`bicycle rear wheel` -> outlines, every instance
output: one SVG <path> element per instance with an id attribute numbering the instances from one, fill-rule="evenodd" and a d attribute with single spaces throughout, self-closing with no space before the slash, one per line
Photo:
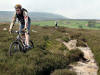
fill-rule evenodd
<path id="1" fill-rule="evenodd" d="M 9 52 L 10 57 L 11 56 L 15 53 L 21 51 L 22 47 L 21 49 L 21 46 L 19 42 L 14 42 L 10 45 Z"/>
<path id="2" fill-rule="evenodd" d="M 31 47 L 32 48 L 34 48 L 34 44 L 30 39 L 29 44 Z"/>

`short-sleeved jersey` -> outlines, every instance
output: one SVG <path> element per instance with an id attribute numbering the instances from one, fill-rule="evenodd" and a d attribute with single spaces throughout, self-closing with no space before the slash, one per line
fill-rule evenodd
<path id="1" fill-rule="evenodd" d="M 14 19 L 13 23 L 14 21 L 15 23 L 16 19 L 18 19 L 19 22 L 23 25 L 25 25 L 25 18 L 24 20 L 25 16 L 28 16 L 28 13 L 26 9 L 22 8 L 21 10 L 21 14 L 18 14 L 15 12 L 13 17 Z M 30 19 L 29 16 L 28 18 Z"/>

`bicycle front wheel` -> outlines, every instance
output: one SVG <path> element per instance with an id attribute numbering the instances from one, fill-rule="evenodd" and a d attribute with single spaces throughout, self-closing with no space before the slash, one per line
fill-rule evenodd
<path id="1" fill-rule="evenodd" d="M 15 53 L 21 51 L 22 47 L 21 49 L 21 46 L 19 42 L 14 42 L 10 45 L 9 52 L 10 56 L 11 56 Z"/>

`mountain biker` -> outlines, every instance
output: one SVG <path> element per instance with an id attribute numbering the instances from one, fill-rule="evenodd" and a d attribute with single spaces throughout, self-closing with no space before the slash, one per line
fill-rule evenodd
<path id="1" fill-rule="evenodd" d="M 57 29 L 58 25 L 58 22 L 56 20 L 55 22 L 55 26 Z"/>
<path id="2" fill-rule="evenodd" d="M 19 30 L 20 34 L 23 29 L 25 32 L 25 46 L 28 48 L 30 48 L 29 41 L 29 34 L 31 22 L 30 16 L 29 18 L 28 13 L 26 9 L 22 8 L 23 7 L 19 4 L 16 4 L 15 7 L 16 12 L 15 12 L 10 26 L 9 31 L 11 34 L 12 30 L 12 29 L 16 21 L 17 18 L 20 23 L 19 28 Z"/>

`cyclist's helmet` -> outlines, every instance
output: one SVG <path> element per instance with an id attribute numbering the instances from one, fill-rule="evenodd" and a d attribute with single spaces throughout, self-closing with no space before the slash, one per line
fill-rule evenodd
<path id="1" fill-rule="evenodd" d="M 22 6 L 20 4 L 16 4 L 15 7 L 15 9 L 20 8 L 18 9 L 22 9 Z"/>

